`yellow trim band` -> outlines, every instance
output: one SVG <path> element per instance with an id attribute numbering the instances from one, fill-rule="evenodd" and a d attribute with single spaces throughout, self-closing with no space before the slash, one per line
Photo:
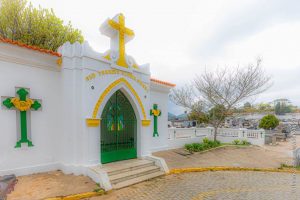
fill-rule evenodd
<path id="1" fill-rule="evenodd" d="M 140 98 L 137 93 L 128 81 L 124 78 L 120 78 L 109 85 L 104 91 L 99 98 L 96 104 L 95 104 L 92 116 L 92 118 L 96 118 L 99 111 L 99 108 L 100 106 L 103 102 L 105 98 L 109 93 L 112 89 L 119 85 L 119 84 L 124 83 L 134 96 L 138 102 L 139 105 L 142 111 L 143 119 L 146 120 L 147 118 L 146 114 L 145 109 Z"/>
<path id="2" fill-rule="evenodd" d="M 93 118 L 87 118 L 86 121 L 88 127 L 98 127 L 100 125 L 101 119 Z"/>
<path id="3" fill-rule="evenodd" d="M 73 195 L 58 197 L 44 199 L 47 200 L 79 200 L 85 198 L 89 198 L 97 196 L 100 196 L 104 194 L 105 193 L 104 190 L 100 190 L 99 192 L 90 192 L 82 193 Z"/>
<path id="4" fill-rule="evenodd" d="M 142 126 L 149 126 L 151 122 L 151 120 L 142 120 Z"/>

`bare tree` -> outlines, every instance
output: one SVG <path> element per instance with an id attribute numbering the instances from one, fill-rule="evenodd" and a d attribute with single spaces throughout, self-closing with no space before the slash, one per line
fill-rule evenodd
<path id="1" fill-rule="evenodd" d="M 240 67 L 220 69 L 210 72 L 206 71 L 202 74 L 197 76 L 192 83 L 181 88 L 175 88 L 170 96 L 172 101 L 176 104 L 197 112 L 201 112 L 209 110 L 208 115 L 211 123 L 215 130 L 214 135 L 214 140 L 216 140 L 217 130 L 221 125 L 225 118 L 235 106 L 249 98 L 262 93 L 266 91 L 272 84 L 270 83 L 271 77 L 267 76 L 261 65 L 262 60 L 258 58 L 255 64 L 250 64 L 241 68 Z"/>

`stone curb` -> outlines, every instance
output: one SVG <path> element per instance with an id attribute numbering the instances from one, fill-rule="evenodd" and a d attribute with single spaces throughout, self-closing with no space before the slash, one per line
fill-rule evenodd
<path id="1" fill-rule="evenodd" d="M 193 168 L 179 168 L 171 169 L 169 173 L 167 174 L 176 174 L 194 172 L 198 172 L 217 171 L 250 171 L 267 172 L 274 172 L 289 173 L 293 173 L 300 174 L 300 171 L 299 171 L 295 169 L 284 169 L 266 168 L 254 168 L 236 167 L 197 167 Z"/>
<path id="2" fill-rule="evenodd" d="M 105 191 L 103 190 L 98 191 L 100 192 L 89 192 L 77 194 L 65 196 L 51 198 L 47 198 L 44 200 L 79 200 L 85 198 L 89 198 L 97 196 L 101 196 L 101 195 L 105 194 Z"/>

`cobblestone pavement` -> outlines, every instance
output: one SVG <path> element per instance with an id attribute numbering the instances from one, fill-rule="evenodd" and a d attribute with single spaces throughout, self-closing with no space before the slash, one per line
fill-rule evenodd
<path id="1" fill-rule="evenodd" d="M 115 191 L 110 192 L 106 195 L 92 198 L 91 200 L 295 200 L 300 199 L 300 174 L 296 175 L 285 173 L 253 172 L 219 172 L 185 173 L 184 174 L 170 175 L 158 178 Z"/>

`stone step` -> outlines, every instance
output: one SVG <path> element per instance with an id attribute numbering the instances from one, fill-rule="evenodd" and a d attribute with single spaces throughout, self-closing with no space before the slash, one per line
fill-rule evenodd
<path id="1" fill-rule="evenodd" d="M 147 167 L 152 166 L 154 166 L 154 161 L 145 160 L 141 160 L 137 159 L 129 162 L 122 161 L 118 163 L 109 164 L 105 164 L 103 168 L 108 174 L 108 176 L 110 176 L 126 172 L 130 171 Z"/>
<path id="2" fill-rule="evenodd" d="M 160 168 L 157 166 L 153 165 L 151 166 L 145 167 L 133 170 L 132 170 L 125 172 L 112 175 L 109 176 L 109 178 L 112 184 L 116 184 L 116 183 L 124 181 L 141 176 L 149 174 L 160 171 Z"/>
<path id="3" fill-rule="evenodd" d="M 118 189 L 129 186 L 130 185 L 131 185 L 145 181 L 150 179 L 164 175 L 165 173 L 161 171 L 159 171 L 145 175 L 141 176 L 131 179 L 124 181 L 114 184 L 112 184 L 112 186 L 114 189 Z"/>

